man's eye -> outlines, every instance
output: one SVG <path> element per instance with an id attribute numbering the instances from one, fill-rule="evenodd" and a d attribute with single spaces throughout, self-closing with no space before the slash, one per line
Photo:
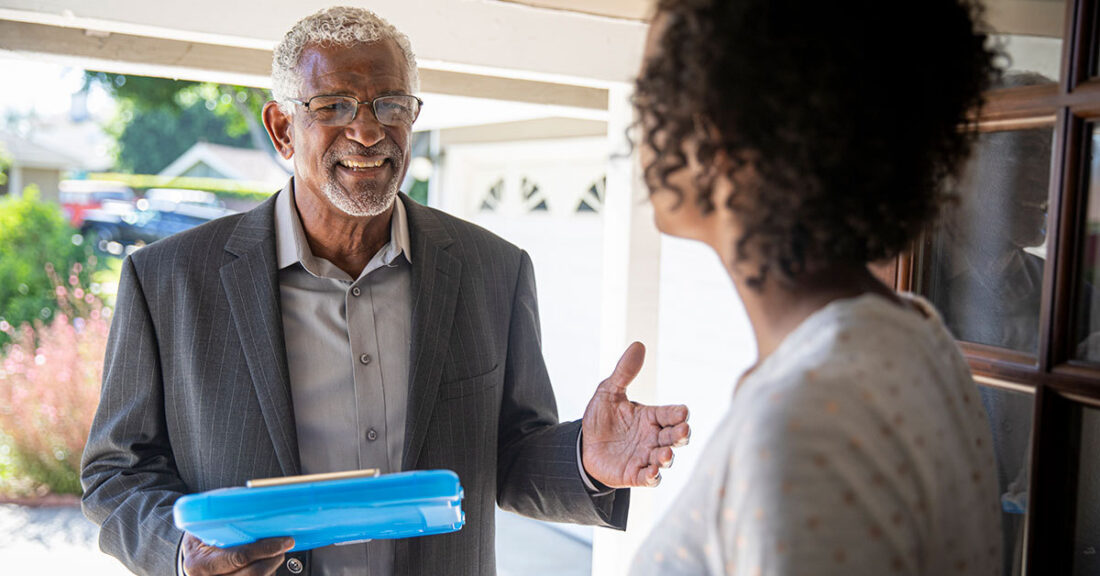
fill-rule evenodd
<path id="1" fill-rule="evenodd" d="M 343 113 L 349 110 L 353 105 L 349 103 L 338 99 L 320 99 L 315 101 L 311 104 L 310 108 L 314 113 L 325 114 L 325 115 Z"/>
<path id="2" fill-rule="evenodd" d="M 320 102 L 315 105 L 314 110 L 321 112 L 334 112 L 346 110 L 349 106 L 349 103 L 337 101 L 338 102 Z"/>

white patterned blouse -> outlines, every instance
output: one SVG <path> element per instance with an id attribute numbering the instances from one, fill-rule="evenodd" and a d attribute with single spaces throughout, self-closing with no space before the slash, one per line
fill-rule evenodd
<path id="1" fill-rule="evenodd" d="M 1001 550 L 999 500 L 990 429 L 975 384 L 955 343 L 932 306 L 919 297 L 907 296 L 905 308 L 874 294 L 831 303 L 802 323 L 739 385 L 728 412 L 704 452 L 690 482 L 634 558 L 632 575 L 706 575 L 961 575 L 1000 576 Z"/>

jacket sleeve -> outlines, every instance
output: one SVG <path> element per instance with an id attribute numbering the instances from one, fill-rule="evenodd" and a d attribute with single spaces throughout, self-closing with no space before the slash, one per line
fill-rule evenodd
<path id="1" fill-rule="evenodd" d="M 526 252 L 522 252 L 512 304 L 500 421 L 497 488 L 499 504 L 503 509 L 542 520 L 597 525 L 625 530 L 630 490 L 620 490 L 595 494 L 587 491 L 577 461 L 577 445 L 581 421 L 558 424 L 556 402 L 542 354 L 536 290 L 532 263 Z"/>
<path id="2" fill-rule="evenodd" d="M 81 478 L 83 489 L 82 505 L 85 516 L 100 526 L 99 544 L 103 551 L 117 558 L 136 574 L 175 574 L 177 552 L 183 533 L 173 525 L 172 504 L 187 490 L 177 471 L 169 441 L 164 408 L 164 394 L 159 351 L 149 306 L 132 259 L 128 257 L 124 262 L 105 361 L 100 401 L 83 456 Z"/>

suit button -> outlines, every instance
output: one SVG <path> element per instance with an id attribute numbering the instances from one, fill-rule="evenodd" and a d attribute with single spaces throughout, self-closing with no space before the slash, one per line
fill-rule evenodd
<path id="1" fill-rule="evenodd" d="M 286 565 L 287 569 L 293 574 L 300 574 L 303 570 L 303 564 L 298 558 L 292 557 L 287 560 Z"/>
<path id="2" fill-rule="evenodd" d="M 374 428 L 370 428 L 366 434 L 366 438 L 370 441 L 375 441 L 378 437 L 377 433 Z"/>
<path id="3" fill-rule="evenodd" d="M 371 356 L 368 354 L 363 353 L 359 358 L 360 362 L 365 365 L 369 365 L 372 360 Z"/>

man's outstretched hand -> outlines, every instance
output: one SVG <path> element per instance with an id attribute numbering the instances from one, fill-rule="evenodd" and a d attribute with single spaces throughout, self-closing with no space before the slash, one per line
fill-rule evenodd
<path id="1" fill-rule="evenodd" d="M 627 400 L 626 388 L 638 374 L 644 362 L 645 348 L 640 342 L 634 342 L 627 348 L 610 377 L 600 383 L 585 412 L 582 423 L 582 463 L 586 472 L 593 478 L 608 487 L 655 486 L 660 482 L 660 469 L 671 465 L 673 458 L 673 448 L 686 445 L 690 436 L 687 407 L 682 405 L 646 406 Z"/>

